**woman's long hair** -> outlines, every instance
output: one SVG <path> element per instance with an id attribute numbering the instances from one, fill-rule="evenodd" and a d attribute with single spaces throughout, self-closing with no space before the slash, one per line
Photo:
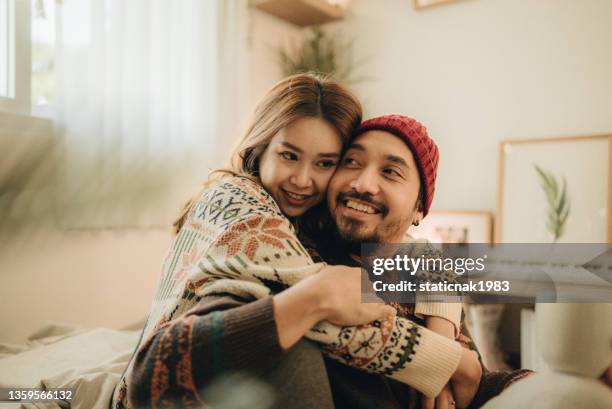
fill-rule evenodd
<path id="1" fill-rule="evenodd" d="M 228 167 L 214 170 L 209 176 L 209 181 L 227 175 L 248 177 L 259 182 L 259 165 L 260 159 L 274 136 L 284 128 L 297 119 L 305 117 L 315 117 L 324 119 L 337 129 L 345 147 L 355 127 L 360 124 L 362 117 L 362 108 L 355 96 L 337 81 L 317 74 L 306 73 L 291 76 L 282 80 L 269 90 L 256 107 L 246 130 L 233 152 Z M 175 231 L 179 231 L 200 195 L 198 195 L 187 203 L 179 217 L 174 223 Z M 205 183 L 205 189 L 209 183 Z"/>

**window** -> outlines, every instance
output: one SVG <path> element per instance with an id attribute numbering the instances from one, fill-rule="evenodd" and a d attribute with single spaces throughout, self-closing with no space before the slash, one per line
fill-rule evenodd
<path id="1" fill-rule="evenodd" d="M 56 33 L 55 14 L 55 0 L 31 0 L 32 13 L 31 22 L 31 102 L 32 115 L 40 116 L 52 116 L 53 112 L 56 83 L 54 69 L 55 71 L 55 37 Z"/>
<path id="2" fill-rule="evenodd" d="M 0 0 L 0 86 L 0 97 L 7 98 L 14 98 L 14 39 L 14 1 L 6 0 Z"/>
<path id="3" fill-rule="evenodd" d="M 44 116 L 52 116 L 52 110 L 55 91 L 54 65 L 55 47 L 55 7 L 54 0 L 0 0 L 0 111 L 29 115 Z"/>
<path id="4" fill-rule="evenodd" d="M 0 0 L 0 111 L 26 114 L 30 114 L 30 20 L 30 0 Z"/>

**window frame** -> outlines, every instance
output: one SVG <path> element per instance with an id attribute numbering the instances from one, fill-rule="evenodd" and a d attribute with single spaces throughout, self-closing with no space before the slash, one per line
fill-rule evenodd
<path id="1" fill-rule="evenodd" d="M 7 24 L 7 33 L 9 33 L 7 40 L 7 55 L 13 57 L 12 65 L 7 57 L 8 71 L 8 81 L 13 82 L 14 97 L 6 97 L 0 96 L 0 111 L 4 112 L 29 115 L 31 111 L 30 101 L 31 83 L 31 37 L 30 33 L 31 25 L 30 21 L 31 9 L 30 0 L 0 0 L 4 2 L 8 5 Z M 14 34 L 11 39 L 10 34 Z"/>

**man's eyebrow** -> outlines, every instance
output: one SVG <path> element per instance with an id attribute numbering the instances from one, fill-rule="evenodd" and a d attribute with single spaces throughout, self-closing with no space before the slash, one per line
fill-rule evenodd
<path id="1" fill-rule="evenodd" d="M 346 149 L 349 150 L 353 150 L 353 149 L 361 151 L 365 151 L 365 149 L 362 144 L 357 143 L 353 143 Z"/>
<path id="2" fill-rule="evenodd" d="M 406 160 L 405 159 L 401 157 L 396 155 L 389 154 L 385 156 L 386 160 L 397 164 L 401 166 L 403 166 L 409 169 L 410 167 Z M 355 144 L 350 145 L 347 150 L 354 150 L 365 151 L 365 149 L 363 145 L 357 143 L 353 143 Z"/>
<path id="3" fill-rule="evenodd" d="M 410 167 L 406 161 L 401 157 L 394 155 L 387 155 L 386 158 L 386 160 L 390 161 L 399 165 L 405 167 L 409 169 Z"/>

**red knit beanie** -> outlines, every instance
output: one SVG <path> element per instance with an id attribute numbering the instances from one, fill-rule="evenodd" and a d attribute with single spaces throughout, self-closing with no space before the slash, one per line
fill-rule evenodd
<path id="1" fill-rule="evenodd" d="M 358 128 L 355 133 L 353 139 L 366 132 L 372 130 L 380 130 L 389 132 L 403 139 L 411 151 L 417 164 L 424 193 L 423 202 L 423 216 L 427 215 L 433 199 L 435 188 L 435 183 L 439 158 L 439 152 L 436 144 L 429 136 L 426 127 L 414 119 L 401 115 L 385 115 L 364 121 Z"/>

